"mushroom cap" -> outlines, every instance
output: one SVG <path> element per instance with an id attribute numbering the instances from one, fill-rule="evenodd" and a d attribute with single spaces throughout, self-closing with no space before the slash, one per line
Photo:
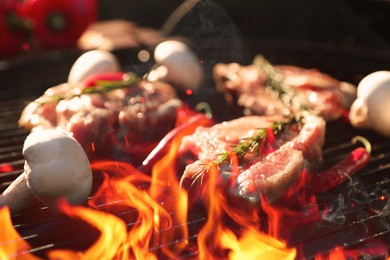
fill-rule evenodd
<path id="1" fill-rule="evenodd" d="M 386 71 L 382 70 L 383 71 L 377 71 L 370 74 L 363 78 L 359 83 L 357 89 L 357 94 L 358 98 L 362 98 L 365 99 L 369 97 L 373 92 L 377 91 L 377 89 L 385 87 L 385 88 L 389 86 L 390 82 L 390 71 Z"/>
<path id="2" fill-rule="evenodd" d="M 85 202 L 91 192 L 92 184 L 92 173 L 88 159 L 82 147 L 75 139 L 64 132 L 56 129 L 45 129 L 32 132 L 26 139 L 23 148 L 23 154 L 26 160 L 25 165 L 25 172 L 27 179 L 27 184 L 34 195 L 48 206 L 54 208 L 56 203 L 59 198 L 66 198 L 70 204 L 80 204 Z"/>
<path id="3" fill-rule="evenodd" d="M 357 98 L 352 105 L 350 110 L 349 117 L 352 125 L 361 128 L 370 128 L 375 130 L 385 136 L 390 137 L 390 116 L 387 114 L 390 109 L 390 71 L 377 71 L 368 75 L 362 79 L 358 86 L 357 93 Z"/>
<path id="4" fill-rule="evenodd" d="M 93 50 L 85 53 L 80 56 L 75 62 L 71 68 L 68 77 L 68 82 L 71 86 L 75 87 L 88 77 L 99 73 L 110 72 L 116 72 L 120 70 L 119 62 L 115 55 L 110 52 L 101 50 Z"/>
<path id="5" fill-rule="evenodd" d="M 148 80 L 153 81 L 159 80 L 174 84 L 184 89 L 188 88 L 196 90 L 200 87 L 204 79 L 204 72 L 199 60 L 195 53 L 184 43 L 176 40 L 167 40 L 157 45 L 154 51 L 154 58 L 158 66 L 157 68 L 149 72 L 148 76 Z"/>

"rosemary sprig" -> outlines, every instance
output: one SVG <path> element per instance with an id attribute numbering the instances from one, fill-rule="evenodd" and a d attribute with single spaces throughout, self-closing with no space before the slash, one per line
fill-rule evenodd
<path id="1" fill-rule="evenodd" d="M 234 147 L 232 151 L 227 151 L 219 154 L 217 159 L 212 162 L 215 165 L 220 165 L 226 162 L 230 157 L 232 152 L 237 156 L 238 160 L 242 160 L 249 152 L 253 153 L 256 157 L 259 153 L 263 143 L 266 139 L 269 134 L 268 130 L 271 131 L 273 135 L 277 135 L 284 131 L 289 127 L 293 125 L 298 125 L 302 122 L 302 118 L 293 116 L 289 120 L 284 122 L 280 121 L 274 122 L 270 128 L 261 128 L 256 135 L 244 139 Z"/>
<path id="2" fill-rule="evenodd" d="M 272 90 L 276 92 L 281 99 L 285 102 L 289 104 L 293 102 L 294 97 L 296 97 L 296 93 L 294 89 L 290 87 L 285 83 L 283 75 L 277 72 L 272 64 L 265 58 L 261 55 L 256 55 L 253 61 L 253 65 L 263 72 L 264 72 L 266 76 L 267 84 Z"/>
<path id="3" fill-rule="evenodd" d="M 79 97 L 85 94 L 92 94 L 96 93 L 100 94 L 104 94 L 116 89 L 125 88 L 137 83 L 139 79 L 133 72 L 128 72 L 124 78 L 124 79 L 119 81 L 99 80 L 96 81 L 94 86 L 89 87 L 84 89 L 82 89 L 80 93 L 68 93 L 64 96 L 60 95 L 55 95 L 46 100 L 42 102 L 36 101 L 39 105 L 43 105 L 49 103 L 57 103 L 62 100 L 67 99 L 71 99 L 75 97 Z"/>
<path id="4" fill-rule="evenodd" d="M 259 155 L 261 149 L 269 134 L 269 130 L 275 136 L 285 131 L 290 127 L 295 125 L 300 128 L 303 121 L 303 116 L 291 116 L 288 121 L 277 121 L 273 123 L 271 127 L 267 128 L 260 128 L 255 136 L 242 139 L 231 151 L 226 151 L 217 155 L 217 158 L 210 162 L 206 164 L 204 169 L 198 173 L 193 176 L 193 184 L 198 178 L 203 178 L 204 174 L 209 171 L 210 167 L 215 166 L 219 167 L 223 164 L 228 162 L 231 157 L 231 155 L 235 155 L 239 161 L 242 161 L 248 153 L 252 153 L 254 157 Z"/>
<path id="5" fill-rule="evenodd" d="M 83 88 L 82 94 L 87 94 L 98 93 L 103 94 L 112 91 L 112 90 L 124 88 L 134 84 L 138 82 L 138 77 L 133 73 L 126 73 L 126 77 L 122 80 L 120 81 L 96 80 L 96 84 L 95 86 L 84 89 Z"/>

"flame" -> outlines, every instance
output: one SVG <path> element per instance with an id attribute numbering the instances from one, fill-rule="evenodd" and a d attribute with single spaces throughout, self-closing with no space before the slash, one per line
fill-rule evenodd
<path id="1" fill-rule="evenodd" d="M 173 248 L 167 247 L 162 248 L 164 254 L 172 258 L 183 250 L 188 244 L 188 230 L 185 224 L 187 222 L 188 202 L 188 197 L 187 192 L 183 189 L 181 189 L 177 178 L 174 161 L 177 157 L 177 153 L 179 145 L 182 139 L 187 133 L 188 131 L 193 132 L 194 129 L 188 129 L 180 133 L 172 142 L 171 148 L 166 156 L 156 163 L 152 171 L 152 184 L 150 190 L 151 197 L 156 201 L 163 203 L 166 210 L 171 213 L 173 224 L 179 227 L 173 232 L 165 232 L 162 234 L 161 241 L 162 244 L 167 244 L 173 241 L 181 241 L 174 244 Z M 173 199 L 173 203 L 165 203 Z"/>
<path id="2" fill-rule="evenodd" d="M 286 244 L 270 236 L 252 229 L 248 229 L 237 243 L 232 236 L 233 240 L 229 240 L 225 241 L 225 244 L 235 246 L 231 246 L 232 250 L 229 254 L 229 259 L 233 260 L 248 259 L 295 259 L 296 254 L 296 250 L 293 248 L 286 248 Z"/>
<path id="3" fill-rule="evenodd" d="M 317 255 L 315 258 L 315 260 L 331 260 L 346 259 L 346 254 L 345 256 L 344 251 L 342 247 L 336 247 L 336 248 L 332 250 L 326 255 Z M 352 258 L 355 259 L 357 258 Z"/>
<path id="4" fill-rule="evenodd" d="M 306 193 L 305 185 L 310 182 L 311 174 L 304 170 L 300 175 L 298 181 L 293 185 L 290 188 L 277 202 L 270 204 L 269 200 L 264 196 L 261 196 L 261 207 L 267 216 L 268 224 L 268 232 L 272 237 L 281 238 L 284 230 L 295 226 L 320 220 L 322 215 L 318 206 L 315 195 Z M 290 207 L 286 207 L 287 204 Z"/>
<path id="5" fill-rule="evenodd" d="M 52 250 L 49 254 L 49 259 L 113 259 L 119 252 L 126 239 L 126 226 L 124 221 L 113 215 L 79 206 L 70 206 L 64 200 L 59 205 L 60 211 L 71 217 L 81 219 L 99 230 L 101 234 L 97 241 L 89 248 L 84 252 L 77 252 L 69 250 Z"/>
<path id="6" fill-rule="evenodd" d="M 100 175 L 102 182 L 87 206 L 73 206 L 63 201 L 59 201 L 58 208 L 60 212 L 72 218 L 85 222 L 101 233 L 93 244 L 83 251 L 59 249 L 48 251 L 47 258 L 53 259 L 179 259 L 184 250 L 189 250 L 200 259 L 296 259 L 298 249 L 288 245 L 285 232 L 289 227 L 319 220 L 321 215 L 314 195 L 306 193 L 305 184 L 309 182 L 311 174 L 303 172 L 296 184 L 280 198 L 271 204 L 265 196 L 261 196 L 257 205 L 241 205 L 223 189 L 235 186 L 236 178 L 240 171 L 238 160 L 234 154 L 230 155 L 232 174 L 226 185 L 221 185 L 219 168 L 215 164 L 209 167 L 207 174 L 199 188 L 206 211 L 206 221 L 197 234 L 196 244 L 189 241 L 188 216 L 190 194 L 179 186 L 177 164 L 179 146 L 183 137 L 195 131 L 197 124 L 192 124 L 179 131 L 173 140 L 166 155 L 154 164 L 151 175 L 142 172 L 129 163 L 114 161 L 97 161 L 90 164 L 96 178 Z M 4 207 L 0 211 L 0 219 L 2 226 L 0 233 L 0 259 L 19 259 L 34 260 L 39 259 L 29 252 L 30 246 L 13 228 L 8 208 Z M 340 259 L 357 256 L 356 251 L 348 251 L 338 247 L 324 255 L 318 254 L 314 259 Z M 178 112 L 177 126 L 183 124 L 193 112 L 184 110 Z M 376 252 L 386 253 L 387 246 L 379 246 Z M 211 120 L 203 120 L 198 125 L 209 125 Z M 275 142 L 274 137 L 270 134 L 269 142 Z"/>
<path id="7" fill-rule="evenodd" d="M 345 248 L 341 246 L 337 246 L 328 252 L 324 254 L 319 253 L 315 256 L 314 260 L 329 260 L 348 259 L 355 260 L 369 258 L 367 259 L 376 258 L 381 259 L 385 259 L 389 260 L 388 253 L 388 246 L 386 242 L 377 239 L 373 239 L 372 241 L 366 242 L 364 247 L 356 248 Z"/>
<path id="8" fill-rule="evenodd" d="M 11 260 L 15 259 L 26 260 L 36 260 L 40 258 L 38 258 L 28 252 L 31 247 L 18 233 L 13 227 L 12 224 L 9 209 L 8 207 L 4 207 L 0 209 L 0 222 L 2 226 L 0 230 L 0 259 L 7 259 Z"/>
<path id="9" fill-rule="evenodd" d="M 217 166 L 211 166 L 208 172 L 206 183 L 207 187 L 207 195 L 205 198 L 208 210 L 208 219 L 204 227 L 199 233 L 198 237 L 199 259 L 213 259 L 216 257 L 223 257 L 229 251 L 228 255 L 229 259 L 294 259 L 296 255 L 296 248 L 287 248 L 286 244 L 252 227 L 253 223 L 252 221 L 236 223 L 240 226 L 239 230 L 243 230 L 240 239 L 224 222 L 227 213 L 224 209 L 228 208 L 227 201 L 224 197 L 219 185 L 217 185 L 219 173 Z"/>
<path id="10" fill-rule="evenodd" d="M 122 162 L 102 162 L 91 165 L 94 170 L 115 170 L 115 175 L 113 178 L 106 175 L 105 180 L 97 193 L 89 204 L 97 207 L 97 205 L 105 205 L 109 213 L 119 207 L 121 212 L 125 210 L 131 212 L 128 217 L 124 217 L 126 221 L 134 224 L 126 234 L 126 238 L 122 246 L 118 251 L 122 253 L 118 254 L 125 259 L 131 258 L 140 259 L 153 259 L 155 256 L 147 250 L 151 245 L 152 239 L 156 236 L 155 244 L 158 242 L 158 234 L 160 230 L 169 229 L 172 225 L 171 219 L 168 213 L 163 207 L 150 197 L 147 189 L 140 188 L 141 185 L 146 185 L 150 184 L 150 177 L 138 171 L 130 165 Z"/>
<path id="11" fill-rule="evenodd" d="M 183 136 L 192 133 L 197 125 L 192 125 L 179 132 L 172 143 L 168 154 L 154 165 L 151 177 L 139 171 L 131 165 L 123 162 L 101 161 L 92 163 L 91 168 L 96 172 L 102 172 L 104 180 L 99 189 L 88 204 L 100 211 L 84 211 L 80 208 L 61 205 L 60 210 L 70 216 L 82 219 L 101 231 L 102 235 L 96 243 L 84 253 L 58 250 L 51 252 L 50 257 L 57 258 L 71 259 L 75 257 L 89 259 L 88 257 L 108 259 L 154 259 L 158 257 L 150 249 L 162 244 L 169 244 L 173 241 L 180 241 L 171 246 L 162 247 L 161 253 L 166 256 L 172 258 L 178 255 L 188 245 L 187 216 L 187 193 L 180 189 L 175 170 L 175 162 L 179 145 Z M 125 212 L 134 212 L 121 218 L 126 221 L 120 220 L 114 216 L 109 219 L 110 213 Z M 127 230 L 123 228 L 124 222 L 134 224 Z M 109 230 L 115 230 L 115 238 L 111 237 Z M 110 237 L 116 241 L 115 245 L 110 245 Z M 108 213 L 96 213 L 103 210 Z"/>
<path id="12" fill-rule="evenodd" d="M 14 169 L 15 168 L 11 165 L 6 163 L 1 163 L 0 166 L 0 173 L 4 173 L 13 171 Z"/>

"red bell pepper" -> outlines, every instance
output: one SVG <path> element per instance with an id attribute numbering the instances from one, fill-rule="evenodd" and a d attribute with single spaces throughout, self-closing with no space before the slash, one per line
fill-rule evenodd
<path id="1" fill-rule="evenodd" d="M 96 20 L 97 10 L 97 0 L 24 0 L 21 5 L 18 12 L 25 18 L 30 20 L 32 24 L 32 32 L 39 42 L 46 47 L 61 48 L 66 48 L 74 46 L 81 35 L 84 31 L 92 22 Z"/>
<path id="2" fill-rule="evenodd" d="M 23 37 L 23 30 L 22 26 L 23 24 L 21 20 L 17 16 L 16 12 L 17 0 L 5 0 L 0 2 L 0 58 L 4 58 L 12 55 L 16 53 L 22 49 Z"/>

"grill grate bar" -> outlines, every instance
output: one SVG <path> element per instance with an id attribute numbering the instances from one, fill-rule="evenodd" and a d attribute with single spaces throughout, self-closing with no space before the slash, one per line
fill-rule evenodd
<path id="1" fill-rule="evenodd" d="M 20 152 L 12 152 L 10 153 L 4 154 L 0 154 L 0 163 L 3 162 L 7 162 L 17 160 L 21 158 L 23 158 L 22 153 Z"/>
<path id="2" fill-rule="evenodd" d="M 0 147 L 7 147 L 8 145 L 23 144 L 25 139 L 27 135 L 28 134 L 19 134 L 21 135 L 16 135 L 10 136 L 7 138 L 0 139 Z"/>
<path id="3" fill-rule="evenodd" d="M 0 101 L 0 111 L 4 110 L 8 110 L 16 107 L 20 110 L 27 104 L 33 100 L 33 98 L 22 98 L 18 99 L 17 98 L 9 100 L 4 100 Z"/>
<path id="4" fill-rule="evenodd" d="M 23 173 L 23 169 L 19 170 L 16 170 L 11 172 L 3 173 L 0 176 L 0 192 L 1 192 L 7 188 L 12 182 L 15 179 L 22 173 Z"/>
<path id="5" fill-rule="evenodd" d="M 294 245 L 300 247 L 304 247 L 304 256 L 305 257 L 301 256 L 302 259 L 314 259 L 318 256 L 319 252 L 327 253 L 337 247 L 342 246 L 346 250 L 356 250 L 356 255 L 359 251 L 362 255 L 357 259 L 385 259 L 388 254 L 387 252 L 379 252 L 373 255 L 369 253 L 364 253 L 363 250 L 370 242 L 373 246 L 377 244 L 384 245 L 379 240 L 389 240 L 388 237 L 390 233 L 389 229 L 384 231 L 380 232 L 367 236 L 364 236 L 353 242 L 347 242 L 339 241 L 336 236 L 331 236 L 326 239 L 336 241 L 338 242 L 319 251 L 317 251 L 318 248 L 315 243 L 323 243 L 323 241 L 314 240 L 305 242 L 307 244 Z M 346 233 L 345 236 L 349 236 Z"/>
<path id="6" fill-rule="evenodd" d="M 373 149 L 371 162 L 368 166 L 353 177 L 353 181 L 336 188 L 318 199 L 318 206 L 323 209 L 340 197 L 351 200 L 353 199 L 353 189 L 363 187 L 366 197 L 359 197 L 360 201 L 353 208 L 345 206 L 339 213 L 345 218 L 346 223 L 335 223 L 329 220 L 318 223 L 307 223 L 296 226 L 292 229 L 290 242 L 292 246 L 313 247 L 313 250 L 306 250 L 304 256 L 313 257 L 316 252 L 333 249 L 334 243 L 325 248 L 327 243 L 336 241 L 345 246 L 352 247 L 374 239 L 381 239 L 389 241 L 389 219 L 388 212 L 381 212 L 373 206 L 377 204 L 383 206 L 379 196 L 374 197 L 368 196 L 371 191 L 375 194 L 390 194 L 388 173 L 390 168 L 388 161 L 390 154 L 390 142 L 383 138 L 369 131 L 362 131 L 354 129 L 343 122 L 329 123 L 327 130 L 326 142 L 323 149 L 324 167 L 334 164 L 343 158 L 357 145 L 349 141 L 356 135 L 367 137 L 372 144 Z M 46 206 L 21 215 L 13 216 L 14 229 L 15 227 L 26 241 L 30 242 L 33 248 L 28 252 L 42 254 L 52 249 L 68 247 L 77 249 L 79 245 L 86 247 L 95 241 L 98 235 L 96 231 L 84 223 L 72 221 L 53 213 Z M 24 107 L 27 99 L 7 102 L 1 102 L 0 115 L 4 116 L 0 121 L 0 165 L 5 164 L 11 167 L 12 171 L 0 173 L 0 189 L 5 189 L 23 170 L 24 161 L 21 150 L 28 131 L 18 128 L 17 121 L 21 111 Z M 195 243 L 197 236 L 196 232 L 207 220 L 202 208 L 192 207 L 189 212 L 187 225 L 193 231 L 188 238 Z M 135 223 L 136 209 L 113 213 L 125 221 L 128 228 Z M 155 246 L 149 249 L 153 251 L 157 251 L 162 248 L 170 246 L 181 241 L 172 241 L 172 242 Z M 190 258 L 197 255 L 197 250 L 184 252 L 184 258 Z M 99 210 L 103 210 L 110 205 L 98 205 Z M 94 182 L 99 181 L 102 176 L 94 175 Z M 361 234 L 362 228 L 367 228 L 368 232 Z M 171 229 L 180 228 L 179 224 Z M 318 248 L 319 245 L 326 245 L 322 248 Z M 169 230 L 159 230 L 164 233 Z M 96 185 L 92 188 L 96 191 Z"/>
<path id="7" fill-rule="evenodd" d="M 2 141 L 4 142 L 8 140 L 10 138 L 18 137 L 22 137 L 23 139 L 24 140 L 28 133 L 27 130 L 19 128 L 15 129 L 3 131 L 0 132 L 0 146 Z M 4 140 L 1 140 L 2 139 Z"/>
<path id="8" fill-rule="evenodd" d="M 25 234 L 22 238 L 35 246 L 28 251 L 23 253 L 44 253 L 49 250 L 57 248 L 63 248 L 64 246 L 73 245 L 82 242 L 88 244 L 95 242 L 99 234 L 96 230 L 90 228 L 87 224 L 79 222 L 69 223 L 69 219 L 65 217 L 59 219 L 54 217 L 51 222 L 43 221 L 40 223 L 34 223 L 43 231 L 40 233 Z M 200 219 L 190 220 L 185 224 L 191 229 L 195 228 L 205 222 L 205 218 L 198 218 Z M 169 245 L 162 244 L 157 247 L 148 249 L 152 251 Z M 180 228 L 183 227 L 180 225 L 174 225 L 169 230 Z M 132 222 L 126 224 L 129 227 L 140 222 Z M 180 242 L 179 240 L 175 240 L 168 244 L 171 245 Z M 167 230 L 162 229 L 158 232 L 166 232 Z M 26 229 L 26 227 L 18 226 L 18 229 L 22 228 Z M 50 241 L 48 244 L 41 242 Z M 133 214 L 137 213 L 134 209 Z M 11 242 L 17 243 L 17 241 L 13 241 Z M 62 238 L 59 241 L 58 238 Z"/>
<path id="9" fill-rule="evenodd" d="M 0 147 L 0 155 L 2 154 L 18 152 L 21 153 L 23 146 L 24 145 L 18 144 L 14 144 L 16 145 L 11 145 L 3 147 Z"/>
<path id="10" fill-rule="evenodd" d="M 352 216 L 342 214 L 334 217 L 341 217 L 341 220 L 335 220 L 334 223 L 326 221 L 319 223 L 311 223 L 310 225 L 313 229 L 311 234 L 304 234 L 303 229 L 307 228 L 307 223 L 304 225 L 294 227 L 295 232 L 299 232 L 300 236 L 296 239 L 291 241 L 292 244 L 296 244 L 303 243 L 307 242 L 313 239 L 322 239 L 327 236 L 337 233 L 341 233 L 344 231 L 351 231 L 356 228 L 358 230 L 363 227 L 372 224 L 385 224 L 386 215 L 372 215 L 365 218 L 347 222 L 347 218 Z M 356 210 L 356 212 L 349 212 L 349 215 L 360 212 L 360 210 Z M 337 225 L 336 221 L 348 223 L 346 224 L 341 224 Z M 389 228 L 383 225 L 382 229 L 386 230 Z"/>

